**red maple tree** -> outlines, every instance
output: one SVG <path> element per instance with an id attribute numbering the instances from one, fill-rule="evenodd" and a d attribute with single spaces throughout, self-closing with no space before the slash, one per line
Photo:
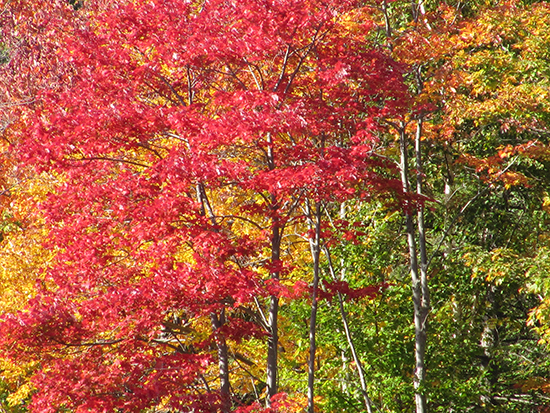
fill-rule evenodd
<path id="1" fill-rule="evenodd" d="M 40 361 L 33 383 L 38 390 L 28 408 L 45 413 L 63 407 L 83 411 L 136 411 L 155 406 L 194 411 L 231 410 L 228 341 L 268 335 L 268 398 L 277 393 L 277 346 L 278 278 L 294 264 L 280 252 L 285 227 L 313 218 L 299 210 L 305 203 L 324 205 L 352 198 L 365 199 L 402 189 L 399 181 L 381 175 L 389 166 L 376 156 L 378 119 L 396 116 L 408 103 L 407 90 L 402 81 L 402 69 L 367 39 L 372 23 L 349 21 L 360 1 L 276 0 L 209 1 L 115 0 L 109 2 L 87 1 L 82 9 L 64 15 L 79 22 L 66 31 L 67 19 L 52 20 L 44 38 L 62 36 L 64 45 L 54 51 L 68 68 L 61 87 L 43 87 L 38 93 L 40 104 L 25 112 L 26 120 L 17 149 L 26 163 L 59 176 L 63 183 L 43 206 L 51 231 L 50 247 L 58 252 L 54 261 L 44 272 L 36 296 L 22 313 L 3 316 L 1 327 L 3 352 L 15 358 Z M 264 332 L 256 322 L 233 316 L 253 302 L 256 296 L 272 300 Z M 219 364 L 219 392 L 211 388 L 205 376 L 214 362 Z M 233 229 L 235 220 L 253 227 L 254 232 Z M 210 320 L 211 334 L 204 335 L 204 320 Z M 266 284 L 265 273 L 274 281 Z"/>

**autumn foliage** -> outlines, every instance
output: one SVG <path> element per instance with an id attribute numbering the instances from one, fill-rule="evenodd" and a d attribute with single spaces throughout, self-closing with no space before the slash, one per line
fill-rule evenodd
<path id="1" fill-rule="evenodd" d="M 550 44 L 550 16 L 548 3 L 514 0 L 505 2 L 309 0 L 7 0 L 0 3 L 0 162 L 0 406 L 39 412 L 287 412 L 410 411 L 416 402 L 416 413 L 432 411 L 547 412 L 549 319 L 550 221 L 548 48 Z"/>
<path id="2" fill-rule="evenodd" d="M 36 391 L 28 408 L 45 413 L 63 408 L 79 411 L 137 411 L 153 407 L 199 411 L 225 410 L 227 394 L 216 392 L 215 348 L 266 335 L 257 321 L 243 319 L 256 299 L 275 294 L 265 275 L 290 273 L 294 265 L 288 257 L 265 261 L 271 225 L 292 227 L 304 233 L 307 216 L 302 211 L 307 202 L 331 203 L 353 198 L 395 197 L 399 192 L 398 182 L 382 175 L 389 165 L 376 156 L 378 119 L 397 115 L 408 103 L 400 66 L 365 40 L 370 22 L 359 24 L 347 18 L 358 5 L 353 1 L 253 1 L 234 2 L 142 1 L 88 2 L 77 12 L 68 5 L 55 2 L 46 19 L 27 29 L 30 2 L 11 6 L 8 39 L 21 33 L 35 43 L 12 49 L 46 65 L 46 74 L 34 73 L 43 82 L 33 94 L 36 103 L 19 113 L 13 127 L 20 159 L 39 173 L 57 174 L 60 182 L 40 205 L 49 233 L 47 248 L 56 252 L 52 262 L 43 269 L 35 295 L 21 312 L 4 314 L 1 328 L 4 353 L 15 360 L 40 363 L 31 379 Z M 361 295 L 342 283 L 328 285 L 351 296 Z M 23 59 L 14 58 L 4 70 L 15 70 Z M 33 55 L 33 47 L 42 48 L 48 61 Z M 45 78 L 57 74 L 54 86 Z"/>

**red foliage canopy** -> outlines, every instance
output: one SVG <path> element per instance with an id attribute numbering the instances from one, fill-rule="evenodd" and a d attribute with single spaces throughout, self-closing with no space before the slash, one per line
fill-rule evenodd
<path id="1" fill-rule="evenodd" d="M 48 29 L 32 35 L 64 43 L 50 50 L 63 65 L 62 87 L 42 87 L 38 105 L 27 111 L 19 151 L 26 163 L 61 175 L 63 183 L 43 206 L 51 231 L 51 247 L 59 251 L 39 288 L 39 293 L 22 313 L 4 318 L 1 327 L 3 349 L 14 357 L 40 360 L 42 368 L 33 379 L 38 390 L 30 407 L 32 411 L 52 412 L 61 406 L 82 411 L 138 410 L 157 405 L 211 411 L 217 399 L 215 393 L 205 391 L 199 376 L 214 359 L 203 339 L 182 343 L 175 332 L 164 328 L 167 318 L 177 318 L 180 325 L 222 309 L 236 309 L 267 293 L 256 259 L 266 244 L 265 230 L 259 239 L 234 231 L 212 205 L 215 200 L 234 209 L 236 217 L 263 225 L 258 216 L 288 220 L 290 207 L 308 198 L 328 202 L 401 190 L 399 182 L 376 173 L 388 166 L 375 156 L 377 119 L 397 114 L 408 103 L 400 66 L 367 41 L 368 22 L 349 31 L 346 16 L 360 3 L 352 0 L 202 0 L 114 0 L 105 2 L 85 1 L 85 7 L 74 14 L 69 8 L 48 23 Z M 228 318 L 222 333 L 237 340 L 247 338 L 242 320 Z M 43 2 L 27 1 L 23 3 L 39 10 Z M 12 3 L 11 16 L 21 11 Z M 224 201 L 231 193 L 238 201 Z M 16 58 L 7 67 L 22 64 Z M 14 42 L 10 53 L 18 53 Z"/>

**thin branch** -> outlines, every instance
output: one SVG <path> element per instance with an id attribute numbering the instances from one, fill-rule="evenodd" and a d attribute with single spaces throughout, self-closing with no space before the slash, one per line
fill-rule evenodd
<path id="1" fill-rule="evenodd" d="M 67 343 L 59 340 L 53 339 L 58 343 L 68 347 L 87 347 L 100 346 L 104 346 L 113 345 L 118 343 L 124 341 L 124 339 L 121 339 L 105 341 L 87 342 L 83 343 Z"/>
<path id="2" fill-rule="evenodd" d="M 248 218 L 236 215 L 224 215 L 222 216 L 215 216 L 215 218 L 221 218 L 222 223 L 224 219 L 229 219 L 231 218 L 241 220 L 245 222 L 249 223 L 258 229 L 262 231 L 266 229 L 264 228 L 257 223 L 252 220 Z"/>
<path id="3" fill-rule="evenodd" d="M 37 101 L 34 98 L 33 99 L 25 101 L 21 101 L 13 103 L 6 103 L 0 104 L 0 108 L 7 108 L 19 106 L 23 106 L 31 104 Z"/>
<path id="4" fill-rule="evenodd" d="M 273 90 L 273 91 L 277 91 L 286 73 L 286 69 L 288 64 L 288 58 L 289 60 L 291 46 L 287 44 L 287 48 L 286 50 L 282 68 L 277 82 Z"/>
<path id="5" fill-rule="evenodd" d="M 245 58 L 245 62 L 248 66 L 250 72 L 254 78 L 256 84 L 258 88 L 258 90 L 264 90 L 265 88 L 265 82 L 263 77 L 262 72 L 259 66 L 255 64 L 251 63 Z M 253 69 L 257 69 L 256 70 L 260 78 L 258 82 L 258 80 L 255 74 Z"/>
<path id="6" fill-rule="evenodd" d="M 161 75 L 159 75 L 159 78 L 166 84 L 171 91 L 176 97 L 182 106 L 186 106 L 186 104 L 181 95 L 179 94 L 165 77 Z"/>
<path id="7" fill-rule="evenodd" d="M 194 92 L 193 88 L 194 84 L 192 80 L 191 79 L 191 73 L 192 73 L 190 68 L 188 64 L 186 68 L 187 73 L 188 93 L 189 106 L 192 105 L 194 98 Z"/>
<path id="8" fill-rule="evenodd" d="M 294 80 L 307 56 L 308 56 L 313 48 L 316 44 L 318 40 L 324 36 L 327 32 L 321 36 L 317 37 L 321 30 L 322 26 L 321 24 L 317 29 L 314 35 L 312 42 L 307 46 L 306 50 L 299 60 L 298 64 L 293 72 L 290 76 L 290 78 L 285 88 L 284 93 L 286 94 L 289 90 Z"/>
<path id="9" fill-rule="evenodd" d="M 261 318 L 266 330 L 269 330 L 269 326 L 268 321 L 263 311 L 257 298 L 258 297 L 254 297 L 254 300 Z"/>
<path id="10" fill-rule="evenodd" d="M 388 44 L 391 51 L 393 47 L 389 41 L 390 40 L 392 36 L 392 32 L 390 18 L 388 12 L 388 7 L 386 1 L 387 0 L 384 0 L 382 4 L 382 9 L 384 16 L 384 17 L 386 36 L 388 40 Z"/>
<path id="11" fill-rule="evenodd" d="M 212 392 L 208 383 L 205 378 L 203 374 L 199 374 L 199 376 L 205 386 L 206 389 L 208 393 L 210 393 Z"/>
<path id="12" fill-rule="evenodd" d="M 234 70 L 228 63 L 227 67 L 230 69 L 231 73 L 230 71 L 231 74 L 243 88 L 244 90 L 248 90 L 249 89 L 247 85 L 238 77 L 238 71 Z"/>
<path id="13" fill-rule="evenodd" d="M 187 144 L 189 148 L 189 141 L 185 138 L 183 138 L 176 134 L 168 132 L 164 132 L 164 134 L 165 136 L 179 140 Z"/>
<path id="14" fill-rule="evenodd" d="M 98 160 L 116 162 L 124 163 L 133 165 L 145 168 L 149 168 L 150 166 L 148 165 L 133 161 L 118 158 L 114 158 L 98 156 L 96 157 L 84 157 L 77 159 L 73 159 L 71 160 L 82 161 L 93 161 Z"/>
<path id="15" fill-rule="evenodd" d="M 156 156 L 160 159 L 164 159 L 162 155 L 147 142 L 141 142 L 136 145 L 142 148 L 150 151 Z M 158 147 L 162 149 L 166 149 L 158 146 L 157 146 Z"/>

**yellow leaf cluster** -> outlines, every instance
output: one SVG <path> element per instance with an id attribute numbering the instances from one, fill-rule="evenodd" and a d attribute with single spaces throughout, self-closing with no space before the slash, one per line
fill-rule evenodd
<path id="1" fill-rule="evenodd" d="M 0 245 L 0 310 L 2 314 L 10 313 L 23 310 L 28 300 L 34 296 L 36 282 L 42 277 L 42 271 L 52 259 L 55 252 L 47 250 L 41 245 L 47 238 L 48 232 L 44 224 L 44 220 L 37 211 L 37 206 L 47 195 L 52 190 L 57 179 L 50 176 L 38 176 L 21 178 L 15 172 L 13 177 L 6 179 L 6 185 L 9 185 L 9 196 L 10 202 L 3 206 L 1 226 L 2 238 Z M 7 398 L 8 403 L 13 406 L 17 405 L 29 397 L 34 388 L 27 379 L 34 367 L 34 363 L 20 363 L 0 359 L 0 379 L 14 390 Z"/>

